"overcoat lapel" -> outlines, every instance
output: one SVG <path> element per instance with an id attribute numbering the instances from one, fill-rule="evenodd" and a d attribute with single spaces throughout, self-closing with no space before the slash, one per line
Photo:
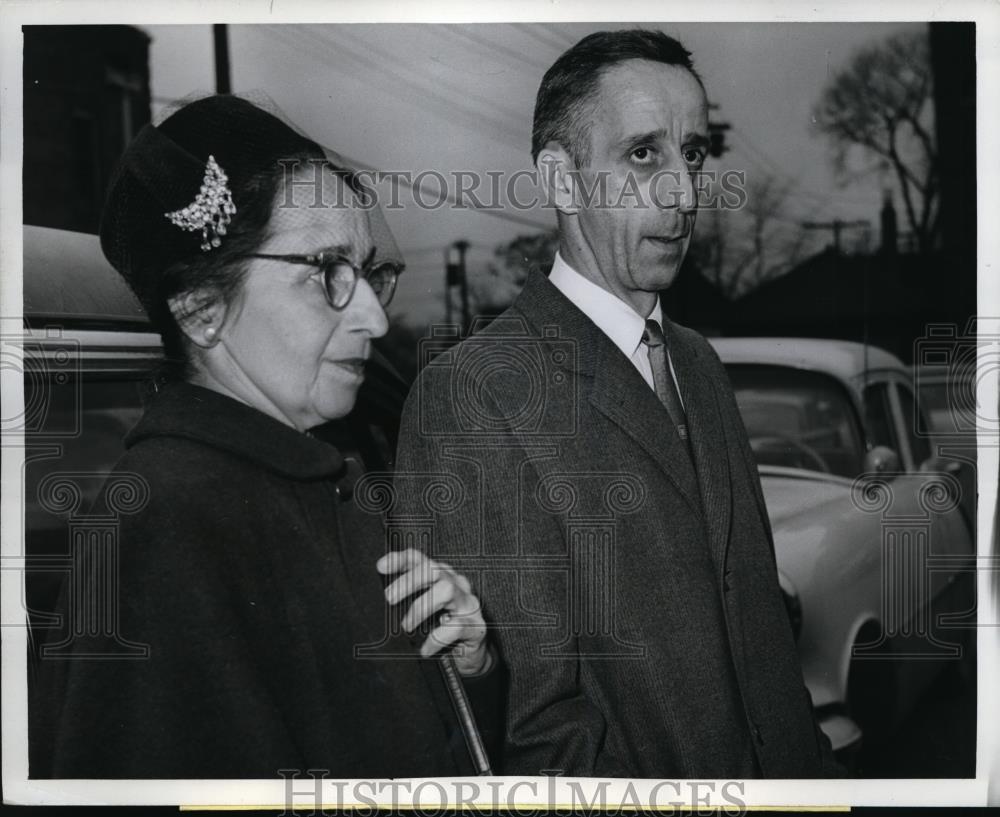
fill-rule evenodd
<path id="1" fill-rule="evenodd" d="M 665 409 L 633 365 L 601 330 L 542 274 L 536 272 L 530 276 L 515 305 L 539 333 L 556 326 L 560 338 L 573 342 L 574 352 L 561 365 L 583 379 L 580 396 L 616 425 L 657 462 L 664 474 L 697 514 L 702 514 L 702 506 L 698 496 L 699 486 L 681 441 L 671 423 Z"/>
<path id="2" fill-rule="evenodd" d="M 598 349 L 589 400 L 597 410 L 621 428 L 635 443 L 656 460 L 667 477 L 690 505 L 695 513 L 701 514 L 701 505 L 698 499 L 698 485 L 683 444 L 657 396 L 617 347 L 598 330 L 600 337 L 595 339 Z"/>
<path id="3" fill-rule="evenodd" d="M 664 326 L 670 356 L 678 381 L 678 386 L 684 404 L 697 472 L 697 478 L 705 515 L 713 561 L 720 576 L 725 567 L 730 530 L 732 500 L 729 455 L 731 451 L 720 409 L 720 398 L 717 392 L 717 386 L 706 373 L 708 368 L 691 346 L 685 342 L 675 326 L 665 319 Z"/>

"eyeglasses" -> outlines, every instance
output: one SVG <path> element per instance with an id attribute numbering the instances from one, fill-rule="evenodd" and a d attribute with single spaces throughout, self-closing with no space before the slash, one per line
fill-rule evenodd
<path id="1" fill-rule="evenodd" d="M 353 296 L 358 278 L 364 278 L 371 287 L 383 309 L 388 305 L 394 294 L 398 277 L 405 267 L 401 264 L 385 261 L 371 266 L 359 267 L 340 254 L 326 252 L 315 254 L 286 254 L 282 255 L 255 253 L 248 255 L 252 257 L 317 267 L 322 271 L 326 298 L 331 307 L 337 310 L 342 310 L 349 304 Z"/>

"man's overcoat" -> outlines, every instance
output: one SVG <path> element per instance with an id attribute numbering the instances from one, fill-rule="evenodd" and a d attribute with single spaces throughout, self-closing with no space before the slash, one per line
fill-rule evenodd
<path id="1" fill-rule="evenodd" d="M 549 281 L 536 272 L 511 308 L 479 334 L 437 354 L 423 370 L 404 410 L 397 470 L 401 518 L 421 524 L 434 556 L 456 564 L 475 580 L 510 671 L 504 773 L 529 774 L 559 770 L 568 776 L 703 777 L 822 777 L 830 747 L 814 724 L 778 582 L 773 544 L 754 460 L 727 375 L 716 354 L 699 334 L 668 321 L 665 330 L 693 442 L 694 467 L 656 394 L 618 348 Z"/>

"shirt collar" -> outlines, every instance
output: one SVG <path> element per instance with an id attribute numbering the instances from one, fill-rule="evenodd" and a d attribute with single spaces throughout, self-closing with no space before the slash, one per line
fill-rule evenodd
<path id="1" fill-rule="evenodd" d="M 172 382 L 160 389 L 137 425 L 126 435 L 125 442 L 129 448 L 144 439 L 159 437 L 179 437 L 193 440 L 240 457 L 286 477 L 302 480 L 319 479 L 341 475 L 345 468 L 344 460 L 336 448 L 284 424 L 260 411 L 218 392 L 185 382 Z"/>
<path id="2" fill-rule="evenodd" d="M 627 303 L 583 276 L 569 265 L 557 251 L 548 280 L 580 309 L 627 357 L 631 358 L 641 343 L 647 318 L 640 315 Z M 658 298 L 650 317 L 662 326 L 662 309 Z"/>

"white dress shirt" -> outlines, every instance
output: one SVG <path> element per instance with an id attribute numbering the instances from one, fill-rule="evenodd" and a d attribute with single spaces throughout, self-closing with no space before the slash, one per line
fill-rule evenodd
<path id="1" fill-rule="evenodd" d="M 654 382 L 647 349 L 642 340 L 647 318 L 643 317 L 624 301 L 586 278 L 571 267 L 557 251 L 549 277 L 550 282 L 579 308 L 622 352 L 634 365 L 651 389 L 655 390 Z M 648 317 L 663 326 L 663 319 L 661 306 L 658 298 L 652 312 Z M 667 357 L 671 375 L 677 384 L 668 344 Z"/>

